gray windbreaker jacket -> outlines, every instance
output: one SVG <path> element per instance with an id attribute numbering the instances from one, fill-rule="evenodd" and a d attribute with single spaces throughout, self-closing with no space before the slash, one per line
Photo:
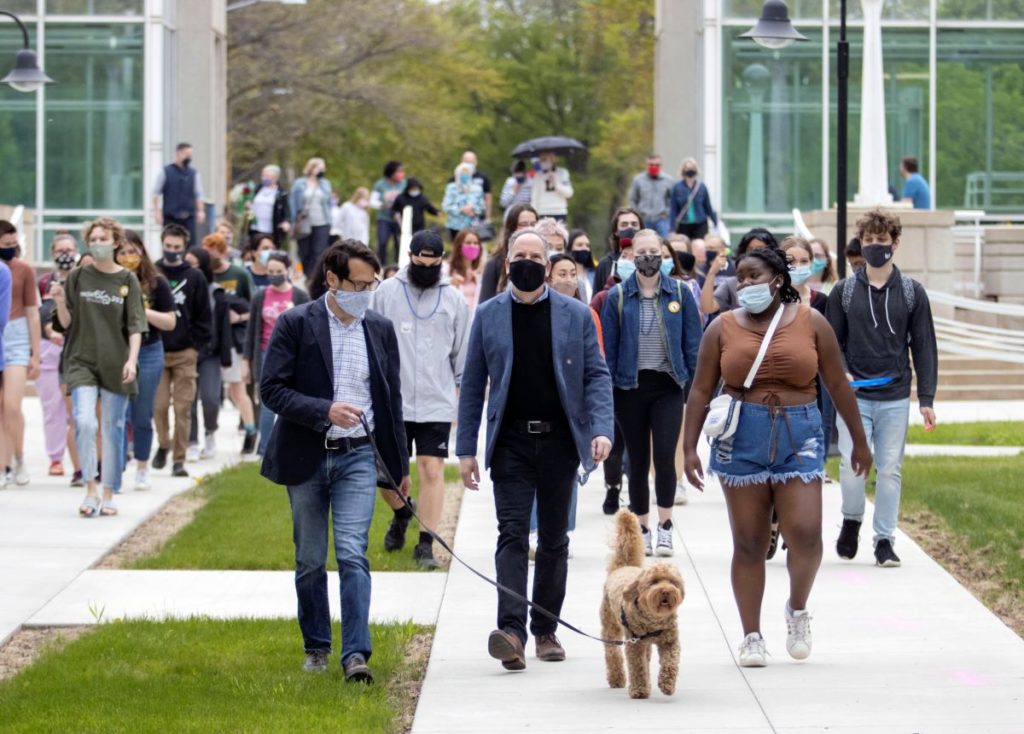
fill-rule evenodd
<path id="1" fill-rule="evenodd" d="M 469 332 L 470 318 L 467 304 L 459 289 L 451 285 L 447 277 L 443 276 L 436 287 L 422 290 L 409 282 L 406 268 L 402 268 L 393 278 L 383 281 L 373 295 L 370 307 L 392 321 L 397 337 L 401 363 L 400 377 L 404 420 L 408 422 L 453 422 L 456 417 L 456 390 L 461 381 Z"/>

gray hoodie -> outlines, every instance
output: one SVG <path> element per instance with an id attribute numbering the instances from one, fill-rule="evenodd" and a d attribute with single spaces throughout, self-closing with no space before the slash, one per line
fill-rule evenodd
<path id="1" fill-rule="evenodd" d="M 456 390 L 461 381 L 469 332 L 470 317 L 466 301 L 459 289 L 451 285 L 447 277 L 443 276 L 436 287 L 422 290 L 409 282 L 407 268 L 402 268 L 393 278 L 383 281 L 373 295 L 370 307 L 390 320 L 395 330 L 400 353 L 403 415 L 406 422 L 453 422 L 456 417 Z"/>
<path id="2" fill-rule="evenodd" d="M 673 179 L 662 172 L 657 179 L 653 179 L 645 172 L 636 176 L 631 185 L 629 193 L 629 204 L 641 213 L 645 226 L 652 227 L 657 220 L 668 218 L 670 213 L 670 207 L 671 193 L 674 183 Z"/>

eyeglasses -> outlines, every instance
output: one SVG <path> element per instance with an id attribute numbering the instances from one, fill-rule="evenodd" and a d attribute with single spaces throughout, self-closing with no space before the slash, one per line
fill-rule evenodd
<path id="1" fill-rule="evenodd" d="M 354 291 L 357 292 L 375 291 L 379 285 L 381 281 L 375 278 L 374 280 L 368 282 L 362 281 L 354 281 L 344 277 L 344 280 L 352 285 Z"/>

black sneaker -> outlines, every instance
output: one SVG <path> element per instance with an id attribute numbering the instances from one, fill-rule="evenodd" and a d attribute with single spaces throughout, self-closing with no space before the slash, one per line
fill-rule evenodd
<path id="1" fill-rule="evenodd" d="M 407 528 L 412 518 L 412 514 L 403 518 L 395 514 L 390 523 L 384 538 L 384 547 L 386 551 L 392 552 L 400 550 L 404 547 Z M 412 510 L 415 511 L 415 503 L 411 497 L 407 499 Z"/>
<path id="2" fill-rule="evenodd" d="M 171 476 L 176 477 L 188 477 L 189 475 L 185 468 L 183 463 L 175 462 L 172 468 Z"/>
<path id="3" fill-rule="evenodd" d="M 882 539 L 876 543 L 874 551 L 877 566 L 888 568 L 897 567 L 901 566 L 901 561 L 894 551 L 891 542 L 887 539 Z"/>
<path id="4" fill-rule="evenodd" d="M 848 519 L 844 519 L 840 534 L 836 544 L 836 551 L 840 558 L 846 560 L 852 560 L 856 555 L 858 550 L 859 532 L 862 522 Z"/>
<path id="5" fill-rule="evenodd" d="M 347 661 L 343 664 L 346 681 L 358 682 L 368 684 L 373 684 L 374 680 L 372 673 L 365 660 L 361 654 L 357 653 L 350 656 Z"/>
<path id="6" fill-rule="evenodd" d="M 306 654 L 303 670 L 307 672 L 315 672 L 319 673 L 328 671 L 328 661 L 329 651 L 316 650 Z"/>
<path id="7" fill-rule="evenodd" d="M 621 485 L 606 485 L 606 496 L 602 506 L 603 513 L 606 515 L 614 515 L 620 509 L 620 501 Z"/>
<path id="8" fill-rule="evenodd" d="M 76 470 L 73 474 L 70 484 L 71 487 L 84 487 L 83 475 L 81 470 Z"/>
<path id="9" fill-rule="evenodd" d="M 413 553 L 413 557 L 417 564 L 423 568 L 436 569 L 442 566 L 435 558 L 433 554 L 433 545 L 432 541 L 418 543 L 415 547 Z"/>
<path id="10" fill-rule="evenodd" d="M 776 554 L 778 548 L 779 536 L 779 520 L 777 512 L 773 506 L 771 522 L 770 538 L 770 542 L 766 557 L 767 560 L 771 560 Z"/>
<path id="11" fill-rule="evenodd" d="M 165 468 L 167 462 L 168 450 L 164 448 L 158 448 L 151 462 L 151 468 L 159 470 Z"/>
<path id="12" fill-rule="evenodd" d="M 247 431 L 244 436 L 243 445 L 241 452 L 242 455 L 252 454 L 255 449 L 258 435 L 256 431 L 251 432 Z"/>

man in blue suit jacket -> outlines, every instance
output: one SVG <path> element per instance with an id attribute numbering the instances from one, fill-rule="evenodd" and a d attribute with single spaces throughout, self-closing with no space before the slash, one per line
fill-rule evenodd
<path id="1" fill-rule="evenodd" d="M 333 519 L 334 545 L 340 573 L 342 633 L 341 660 L 347 680 L 370 683 L 373 679 L 367 663 L 371 653 L 369 610 L 371 581 L 366 551 L 378 480 L 377 464 L 362 419 L 372 432 L 384 465 L 404 496 L 409 492 L 408 452 L 403 422 L 398 341 L 390 320 L 367 309 L 380 267 L 375 255 L 363 244 L 344 239 L 330 248 L 323 257 L 328 293 L 322 298 L 287 311 L 279 317 L 268 346 L 260 387 L 262 401 L 277 417 L 260 472 L 271 481 L 287 486 L 293 518 L 299 622 L 306 652 L 306 671 L 325 671 L 332 644 L 326 569 L 328 517 Z"/>
<path id="2" fill-rule="evenodd" d="M 608 456 L 614 431 L 611 380 L 600 350 L 591 313 L 585 305 L 549 289 L 544 282 L 549 269 L 545 240 L 537 230 L 529 228 L 517 231 L 509 241 L 507 267 L 511 288 L 479 307 L 473 322 L 462 379 L 458 416 L 457 453 L 463 482 L 467 488 L 478 489 L 477 441 L 487 387 L 490 381 L 485 458 L 493 483 L 499 534 L 495 559 L 498 582 L 525 596 L 527 591 L 529 526 L 532 503 L 537 497 L 538 543 L 532 599 L 536 604 L 559 616 L 564 598 L 567 571 L 569 507 L 577 466 L 589 473 Z M 527 605 L 499 591 L 498 626 L 487 640 L 489 653 L 511 671 L 525 668 Z M 534 611 L 529 629 L 535 638 L 537 657 L 546 661 L 564 660 L 565 653 L 555 634 L 557 623 Z"/>

